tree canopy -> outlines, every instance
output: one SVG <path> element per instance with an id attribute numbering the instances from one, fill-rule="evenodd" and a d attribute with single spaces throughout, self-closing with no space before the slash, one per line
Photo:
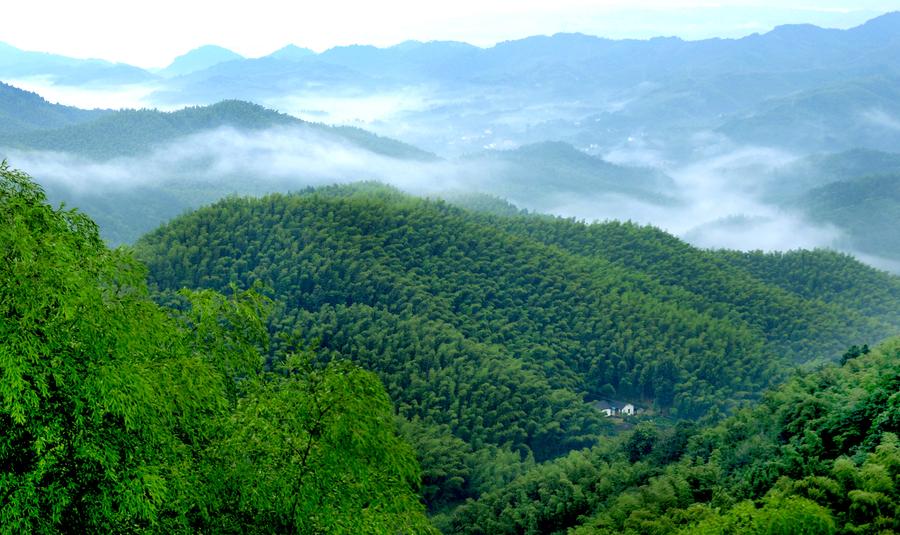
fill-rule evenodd
<path id="1" fill-rule="evenodd" d="M 762 255 L 751 267 L 729 253 L 698 250 L 657 229 L 624 223 L 593 224 L 508 211 L 469 212 L 443 202 L 417 199 L 377 184 L 365 183 L 255 199 L 231 198 L 176 219 L 143 239 L 136 248 L 147 265 L 157 298 L 166 303 L 180 287 L 222 290 L 233 284 L 246 287 L 261 281 L 278 303 L 268 329 L 298 335 L 289 341 L 276 341 L 276 349 L 317 345 L 317 363 L 346 358 L 381 377 L 422 463 L 429 506 L 434 511 L 489 492 L 533 465 L 591 445 L 612 430 L 609 420 L 589 403 L 604 398 L 626 399 L 661 416 L 688 418 L 728 412 L 756 398 L 766 387 L 786 377 L 794 366 L 837 360 L 849 345 L 878 340 L 896 331 L 900 308 L 897 279 L 834 253 L 819 251 L 800 256 L 796 265 Z M 838 284 L 837 275 L 828 275 L 836 261 L 843 264 L 840 293 L 816 281 Z"/>
<path id="2" fill-rule="evenodd" d="M 375 376 L 343 361 L 312 367 L 302 354 L 287 355 L 280 370 L 265 371 L 262 366 L 269 335 L 262 315 L 270 305 L 257 292 L 232 290 L 228 297 L 208 291 L 182 294 L 185 305 L 175 311 L 162 308 L 149 299 L 145 271 L 127 251 L 106 249 L 94 224 L 79 212 L 49 206 L 40 187 L 4 162 L 0 167 L 0 393 L 0 533 L 109 532 L 170 532 L 428 533 L 431 529 L 417 495 L 419 468 L 411 448 L 400 438 L 387 394 Z"/>

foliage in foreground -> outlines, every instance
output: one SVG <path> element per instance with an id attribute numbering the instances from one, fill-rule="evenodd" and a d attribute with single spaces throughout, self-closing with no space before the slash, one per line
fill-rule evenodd
<path id="1" fill-rule="evenodd" d="M 157 306 L 148 298 L 144 270 L 127 252 L 105 248 L 94 224 L 80 213 L 48 207 L 43 191 L 26 176 L 3 163 L 0 167 L 0 430 L 0 533 L 105 532 L 170 532 L 427 533 L 431 530 L 415 490 L 420 474 L 413 454 L 396 432 L 389 399 L 376 376 L 342 362 L 314 368 L 303 354 L 287 355 L 279 372 L 263 372 L 261 352 L 268 336 L 261 317 L 271 305 L 253 292 L 234 292 L 229 299 L 209 291 L 186 295 L 192 304 L 177 314 Z"/>

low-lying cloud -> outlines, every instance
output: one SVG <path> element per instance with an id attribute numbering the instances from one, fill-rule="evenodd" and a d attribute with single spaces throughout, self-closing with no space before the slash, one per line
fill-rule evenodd
<path id="1" fill-rule="evenodd" d="M 133 84 L 102 86 L 93 85 L 85 86 L 73 86 L 54 83 L 53 78 L 48 76 L 31 77 L 3 80 L 9 85 L 39 94 L 49 102 L 86 109 L 130 109 L 157 108 L 167 112 L 178 108 L 170 106 L 160 106 L 152 100 L 151 95 L 159 88 L 154 84 Z"/>
<path id="2" fill-rule="evenodd" d="M 416 194 L 435 194 L 442 191 L 477 189 L 475 182 L 491 175 L 496 166 L 480 163 L 404 160 L 375 153 L 333 136 L 301 127 L 286 127 L 257 131 L 243 131 L 225 127 L 189 136 L 160 146 L 142 156 L 117 158 L 101 161 L 66 153 L 5 149 L 1 150 L 14 164 L 30 173 L 41 183 L 64 186 L 80 193 L 105 191 L 140 186 L 164 186 L 173 180 L 212 183 L 228 178 L 226 187 L 243 184 L 245 189 L 254 191 L 272 186 L 300 187 L 363 181 L 384 182 Z"/>
<path id="3" fill-rule="evenodd" d="M 231 193 L 248 194 L 294 190 L 309 186 L 366 181 L 379 181 L 418 195 L 437 196 L 449 192 L 482 192 L 494 194 L 502 187 L 511 192 L 511 186 L 497 184 L 499 179 L 509 180 L 509 169 L 503 161 L 467 160 L 418 161 L 399 159 L 375 153 L 326 132 L 300 127 L 247 131 L 222 128 L 183 138 L 155 148 L 143 156 L 97 161 L 64 153 L 4 150 L 13 165 L 27 171 L 52 192 L 63 192 L 56 197 L 93 195 L 111 197 L 130 188 L 148 188 L 170 193 L 175 183 L 180 191 L 191 191 L 192 183 L 211 193 L 209 197 L 193 196 L 185 201 L 188 208 Z M 804 216 L 763 202 L 760 187 L 767 177 L 798 159 L 794 155 L 769 148 L 743 147 L 705 155 L 690 164 L 663 169 L 675 180 L 674 203 L 656 203 L 608 191 L 550 195 L 539 198 L 513 194 L 506 195 L 517 205 L 587 221 L 628 220 L 654 225 L 680 236 L 700 247 L 751 250 L 780 250 L 834 246 L 842 236 L 837 228 L 811 223 Z"/>
<path id="4" fill-rule="evenodd" d="M 368 125 L 380 122 L 390 122 L 407 113 L 424 111 L 441 104 L 429 90 L 419 87 L 407 87 L 399 90 L 380 93 L 364 92 L 366 93 L 325 94 L 314 92 L 295 93 L 262 100 L 265 106 L 291 115 L 309 120 L 334 124 L 347 124 Z"/>

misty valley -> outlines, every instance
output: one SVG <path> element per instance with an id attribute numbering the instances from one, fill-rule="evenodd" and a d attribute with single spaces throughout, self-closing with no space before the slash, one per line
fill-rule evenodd
<path id="1" fill-rule="evenodd" d="M 0 45 L 0 533 L 691 534 L 890 534 L 900 528 L 900 11 L 843 30 L 796 23 L 739 38 L 690 40 L 673 37 L 613 40 L 574 32 L 532 36 L 481 47 L 457 41 L 406 41 L 393 46 L 338 45 L 319 52 L 291 45 L 257 58 L 212 45 L 193 49 L 159 70 Z"/>

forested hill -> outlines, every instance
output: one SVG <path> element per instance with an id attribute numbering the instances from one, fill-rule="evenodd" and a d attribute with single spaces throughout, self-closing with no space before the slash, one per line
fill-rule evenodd
<path id="1" fill-rule="evenodd" d="M 897 533 L 900 526 L 900 338 L 847 350 L 836 363 L 797 374 L 724 420 L 703 424 L 642 415 L 632 429 L 601 439 L 602 421 L 579 401 L 576 362 L 560 352 L 574 335 L 584 344 L 607 343 L 590 310 L 601 310 L 605 330 L 625 330 L 634 344 L 621 352 L 640 367 L 646 329 L 673 349 L 666 357 L 681 381 L 695 381 L 706 370 L 690 367 L 704 359 L 720 358 L 718 395 L 739 399 L 731 375 L 765 368 L 756 358 L 771 358 L 771 371 L 784 362 L 769 350 L 781 343 L 734 314 L 730 332 L 701 303 L 712 302 L 710 295 L 684 306 L 668 300 L 691 292 L 657 280 L 652 301 L 646 272 L 602 255 L 614 240 L 592 232 L 630 235 L 636 251 L 650 251 L 668 241 L 656 230 L 625 225 L 592 225 L 515 215 L 502 219 L 404 196 L 374 184 L 251 200 L 233 198 L 175 221 L 140 243 L 156 283 L 200 269 L 193 286 L 267 280 L 280 302 L 273 303 L 253 290 L 163 292 L 178 308 L 164 308 L 150 300 L 143 269 L 127 250 L 105 248 L 92 221 L 76 211 L 48 206 L 42 188 L 4 163 L 0 164 L 0 350 L 0 534 L 135 531 L 154 533 L 434 533 L 415 492 L 420 475 L 432 522 L 445 532 L 472 535 L 531 533 L 589 534 Z M 788 294 L 801 297 L 829 328 L 828 312 L 848 313 L 855 302 L 874 324 L 889 312 L 897 281 L 836 254 L 814 252 L 779 255 L 723 253 L 718 261 Z M 336 356 L 349 356 L 376 370 L 399 402 L 399 419 L 376 376 Z M 522 350 L 537 327 L 548 342 L 531 353 Z M 580 238 L 548 246 L 551 226 Z M 592 446 L 540 464 L 535 462 L 579 443 Z M 838 297 L 816 306 L 816 281 Z M 866 306 L 864 296 L 880 284 L 888 297 Z M 264 318 L 272 312 L 286 331 L 267 332 Z M 572 336 L 546 314 L 576 323 Z M 759 298 L 743 290 L 723 303 Z M 312 337 L 320 337 L 320 350 L 301 349 Z M 245 257 L 232 255 L 234 245 L 248 245 Z M 397 427 L 415 447 L 420 467 Z"/>
<path id="2" fill-rule="evenodd" d="M 498 458 L 540 461 L 592 443 L 606 421 L 582 399 L 616 398 L 677 416 L 699 416 L 712 408 L 727 409 L 753 396 L 792 366 L 820 357 L 836 359 L 848 345 L 877 340 L 897 332 L 900 303 L 896 299 L 868 307 L 862 298 L 873 279 L 896 291 L 898 280 L 853 262 L 845 283 L 854 285 L 853 272 L 865 280 L 864 289 L 828 303 L 817 293 L 805 293 L 761 279 L 721 254 L 699 251 L 655 229 L 621 224 L 586 224 L 546 217 L 521 216 L 503 217 L 471 212 L 443 203 L 413 198 L 373 183 L 252 199 L 231 198 L 179 218 L 142 239 L 136 248 L 149 267 L 151 284 L 164 293 L 182 288 L 225 288 L 232 283 L 245 287 L 261 280 L 281 305 L 272 329 L 296 333 L 289 345 L 319 344 L 321 358 L 347 357 L 380 375 L 401 415 L 419 425 L 420 452 L 457 450 L 481 460 L 458 466 L 511 464 Z M 482 476 L 470 472 L 454 475 L 442 468 L 433 500 L 450 502 L 489 490 Z M 831 253 L 812 253 L 800 278 L 814 278 L 830 265 Z"/>
<path id="3" fill-rule="evenodd" d="M 500 535 L 530 533 L 585 535 L 657 535 L 870 534 L 900 533 L 900 339 L 894 339 L 876 348 L 850 348 L 839 366 L 831 365 L 813 373 L 801 374 L 766 394 L 763 402 L 715 425 L 699 426 L 685 422 L 664 430 L 640 423 L 630 434 L 529 470 L 507 485 L 438 519 L 444 532 L 465 535 Z"/>
<path id="4" fill-rule="evenodd" d="M 863 253 L 882 256 L 900 264 L 900 233 L 896 232 L 897 222 L 900 218 L 900 172 L 857 177 L 827 184 L 811 190 L 798 202 L 813 219 L 833 224 L 845 230 L 847 245 Z"/>
<path id="5" fill-rule="evenodd" d="M 790 319 L 793 310 L 809 310 L 809 301 L 828 303 L 878 319 L 895 332 L 900 332 L 900 318 L 897 314 L 900 301 L 900 278 L 865 265 L 846 254 L 825 250 L 770 253 L 717 250 L 700 250 L 659 229 L 621 222 L 587 225 L 571 219 L 539 217 L 492 217 L 492 223 L 581 255 L 609 260 L 620 266 L 638 270 L 655 281 L 687 290 L 692 297 L 703 302 L 702 307 L 726 307 L 751 323 L 764 322 L 770 339 L 795 340 L 797 324 Z M 807 347 L 794 343 L 780 351 L 788 351 L 794 361 L 803 361 L 814 356 L 810 347 L 822 344 L 820 339 Z M 841 345 L 835 345 L 830 352 L 841 351 Z M 742 295 L 756 298 L 736 298 Z"/>
<path id="6" fill-rule="evenodd" d="M 57 128 L 90 121 L 98 118 L 109 112 L 101 110 L 86 110 L 50 103 L 35 93 L 22 90 L 13 86 L 0 82 L 0 135 L 43 129 Z"/>
<path id="7" fill-rule="evenodd" d="M 25 130 L 0 135 L 0 146 L 20 149 L 62 151 L 98 159 L 145 154 L 152 149 L 186 136 L 225 127 L 243 130 L 257 130 L 276 127 L 295 127 L 345 142 L 371 152 L 393 157 L 420 160 L 433 160 L 435 156 L 414 147 L 392 139 L 381 137 L 358 128 L 310 123 L 248 102 L 229 100 L 208 106 L 189 107 L 178 111 L 168 112 L 146 109 L 109 112 L 90 122 L 37 131 Z"/>

